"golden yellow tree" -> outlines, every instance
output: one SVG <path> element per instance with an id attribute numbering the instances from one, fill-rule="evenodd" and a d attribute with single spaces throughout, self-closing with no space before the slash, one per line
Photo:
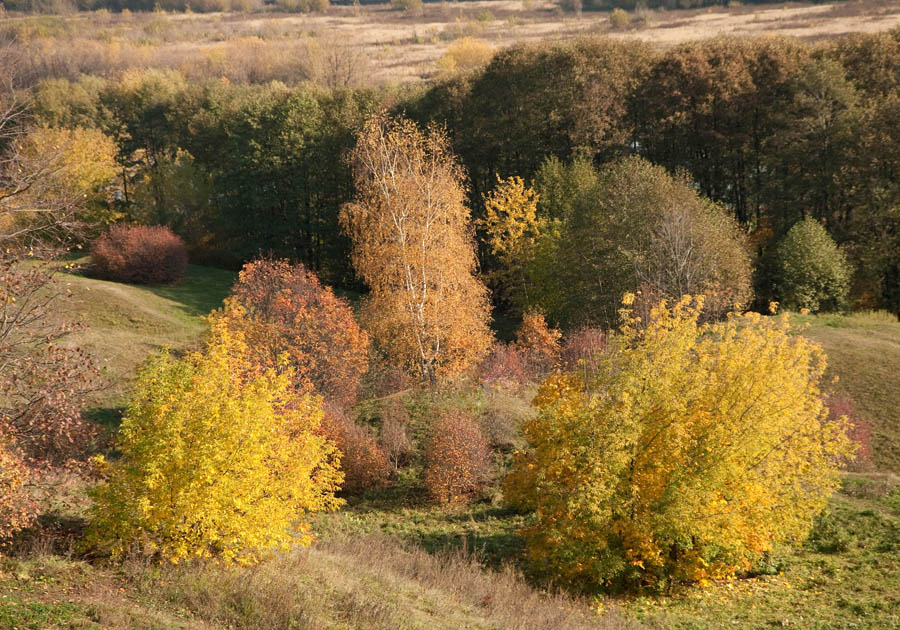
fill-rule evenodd
<path id="1" fill-rule="evenodd" d="M 207 352 L 176 360 L 166 353 L 150 361 L 139 376 L 136 394 L 123 418 L 117 445 L 123 457 L 110 465 L 99 462 L 110 478 L 93 492 L 92 523 L 88 541 L 108 547 L 114 556 L 136 548 L 174 562 L 193 557 L 217 557 L 227 563 L 248 564 L 265 552 L 311 542 L 306 513 L 337 507 L 341 502 L 334 494 L 342 480 L 334 445 L 318 432 L 322 414 L 317 397 L 295 395 L 288 370 L 280 374 L 247 361 L 248 349 L 241 337 L 217 322 Z"/>
<path id="2" fill-rule="evenodd" d="M 499 267 L 488 274 L 488 280 L 504 299 L 524 310 L 529 305 L 527 268 L 534 256 L 538 237 L 542 229 L 542 222 L 537 216 L 538 194 L 530 187 L 526 186 L 522 178 L 513 176 L 507 179 L 499 179 L 495 188 L 484 197 L 485 215 L 477 224 L 484 234 L 484 241 L 491 255 L 496 258 Z"/>
<path id="3" fill-rule="evenodd" d="M 575 374 L 556 374 L 543 383 L 534 402 L 540 413 L 523 427 L 530 449 L 517 454 L 513 472 L 506 482 L 507 498 L 520 507 L 536 510 L 536 520 L 524 531 L 531 558 L 540 568 L 565 583 L 587 588 L 661 586 L 670 580 L 704 582 L 749 568 L 759 555 L 781 541 L 802 539 L 838 481 L 838 462 L 855 451 L 846 434 L 846 419 L 828 423 L 818 384 L 826 363 L 821 349 L 803 336 L 793 334 L 788 319 L 748 314 L 712 324 L 699 324 L 703 300 L 687 297 L 670 307 L 664 301 L 652 311 L 649 322 L 637 322 L 628 310 L 623 311 L 625 329 L 611 341 L 612 350 L 601 358 L 590 383 Z"/>
<path id="4" fill-rule="evenodd" d="M 422 132 L 412 121 L 377 114 L 366 123 L 351 154 L 356 190 L 355 199 L 341 210 L 341 224 L 353 242 L 352 256 L 355 269 L 371 289 L 363 308 L 363 323 L 387 357 L 429 381 L 461 374 L 483 357 L 491 343 L 487 289 L 475 276 L 476 260 L 469 211 L 465 205 L 464 172 L 455 156 L 449 151 L 447 135 L 434 127 Z"/>

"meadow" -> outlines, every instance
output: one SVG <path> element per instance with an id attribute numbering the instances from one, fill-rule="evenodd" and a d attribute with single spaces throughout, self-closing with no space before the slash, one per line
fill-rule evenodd
<path id="1" fill-rule="evenodd" d="M 815 524 L 809 540 L 799 548 L 785 547 L 770 555 L 755 574 L 702 589 L 688 586 L 665 595 L 616 597 L 582 600 L 563 594 L 549 595 L 527 577 L 522 540 L 516 533 L 524 519 L 489 495 L 471 505 L 443 507 L 430 502 L 417 467 L 402 470 L 390 488 L 354 496 L 339 512 L 317 515 L 312 524 L 319 539 L 310 549 L 279 556 L 248 569 L 228 569 L 202 563 L 162 568 L 137 557 L 119 565 L 83 558 L 76 547 L 83 498 L 56 514 L 46 514 L 41 537 L 21 535 L 18 550 L 0 561 L 0 627 L 27 629 L 62 628 L 459 628 L 766 628 L 776 626 L 825 629 L 890 627 L 900 622 L 900 469 L 895 405 L 891 402 L 900 390 L 900 323 L 893 315 L 794 315 L 809 326 L 804 333 L 822 344 L 829 354 L 829 377 L 839 376 L 840 389 L 851 395 L 874 428 L 872 460 L 863 472 L 845 473 L 841 489 Z M 72 291 L 70 314 L 79 313 L 86 325 L 76 337 L 100 357 L 112 385 L 95 403 L 113 425 L 137 364 L 164 345 L 182 349 L 198 345 L 206 332 L 202 317 L 228 293 L 233 274 L 193 265 L 183 283 L 169 287 L 130 286 L 67 273 L 59 280 Z M 428 413 L 436 397 L 451 405 L 527 410 L 531 391 L 485 393 L 476 388 L 463 393 L 405 392 L 410 412 Z M 361 401 L 356 410 L 364 419 L 372 403 Z"/>
<path id="2" fill-rule="evenodd" d="M 188 79 L 223 78 L 233 82 L 265 83 L 273 80 L 292 85 L 308 80 L 330 87 L 355 87 L 415 83 L 439 78 L 446 70 L 446 56 L 452 43 L 467 38 L 492 51 L 518 43 L 571 40 L 579 37 L 602 36 L 651 42 L 661 48 L 721 36 L 788 36 L 818 41 L 846 34 L 885 32 L 900 25 L 900 8 L 885 0 L 815 4 L 794 3 L 670 10 L 637 10 L 625 26 L 612 26 L 607 11 L 564 12 L 548 0 L 477 0 L 469 2 L 430 2 L 409 10 L 398 10 L 387 4 L 332 5 L 326 11 L 303 14 L 269 12 L 191 13 L 113 13 L 103 11 L 47 16 L 0 15 L 0 41 L 14 42 L 27 53 L 18 70 L 24 82 L 33 83 L 45 77 L 76 79 L 82 74 L 109 78 L 129 69 L 168 68 L 181 71 Z"/>

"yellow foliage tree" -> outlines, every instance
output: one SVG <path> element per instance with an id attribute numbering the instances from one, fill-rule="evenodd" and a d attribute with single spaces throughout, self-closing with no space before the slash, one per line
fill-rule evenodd
<path id="1" fill-rule="evenodd" d="M 493 56 L 493 49 L 486 41 L 467 36 L 455 40 L 450 44 L 446 53 L 439 59 L 438 64 L 444 75 L 452 75 L 458 73 L 467 73 L 482 67 L 489 62 Z"/>
<path id="2" fill-rule="evenodd" d="M 37 127 L 31 130 L 18 141 L 19 160 L 33 166 L 38 164 L 44 171 L 41 184 L 32 191 L 25 193 L 24 197 L 35 203 L 44 203 L 47 198 L 84 206 L 82 217 L 86 221 L 108 223 L 118 217 L 111 215 L 105 202 L 108 195 L 108 189 L 115 180 L 119 168 L 116 161 L 117 147 L 113 139 L 97 129 Z"/>
<path id="3" fill-rule="evenodd" d="M 591 383 L 574 374 L 551 375 L 542 385 L 534 403 L 540 413 L 523 427 L 530 449 L 516 454 L 514 468 L 506 483 L 507 499 L 519 507 L 537 510 L 534 522 L 524 530 L 531 559 L 543 570 L 565 583 L 588 588 L 661 587 L 671 580 L 704 583 L 749 568 L 757 557 L 778 542 L 801 539 L 837 484 L 839 461 L 855 451 L 846 434 L 846 419 L 829 423 L 817 385 L 826 364 L 821 348 L 802 336 L 792 334 L 789 319 L 747 314 L 710 324 L 699 324 L 703 299 L 687 296 L 671 307 L 662 301 L 652 312 L 648 322 L 638 322 L 630 310 L 623 309 L 624 329 L 611 342 L 611 351 L 600 359 Z"/>
<path id="4" fill-rule="evenodd" d="M 492 336 L 488 326 L 490 311 L 486 287 L 475 277 L 476 259 L 469 211 L 465 204 L 464 171 L 450 149 L 446 134 L 432 127 L 423 134 L 414 122 L 404 119 L 394 120 L 380 113 L 367 122 L 351 155 L 356 191 L 355 199 L 342 209 L 340 219 L 353 244 L 352 256 L 355 269 L 371 289 L 362 312 L 363 323 L 383 352 L 395 363 L 430 381 L 458 375 L 475 365 L 488 351 Z"/>
<path id="5" fill-rule="evenodd" d="M 305 513 L 335 508 L 342 502 L 333 495 L 343 480 L 335 447 L 317 431 L 322 417 L 318 399 L 309 396 L 297 397 L 292 394 L 289 371 L 260 370 L 246 360 L 249 350 L 239 335 L 233 335 L 222 324 L 214 324 L 213 337 L 205 354 L 194 354 L 176 361 L 167 352 L 149 362 L 140 374 L 136 393 L 122 422 L 117 445 L 123 457 L 111 465 L 101 461 L 99 467 L 107 469 L 108 481 L 93 491 L 92 523 L 88 541 L 107 546 L 115 557 L 135 547 L 173 562 L 193 557 L 216 557 L 229 564 L 251 564 L 267 551 L 309 544 L 312 538 Z"/>
<path id="6" fill-rule="evenodd" d="M 530 187 L 526 186 L 522 178 L 514 176 L 507 179 L 499 179 L 496 187 L 484 197 L 484 217 L 477 222 L 490 253 L 497 261 L 498 267 L 488 274 L 488 280 L 504 299 L 522 309 L 529 305 L 527 267 L 534 257 L 537 241 L 542 229 L 542 223 L 537 214 L 538 194 Z"/>

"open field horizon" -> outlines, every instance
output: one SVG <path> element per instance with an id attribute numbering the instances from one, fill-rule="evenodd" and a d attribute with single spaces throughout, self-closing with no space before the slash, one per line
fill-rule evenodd
<path id="1" fill-rule="evenodd" d="M 790 3 L 674 10 L 638 10 L 631 12 L 631 22 L 621 29 L 611 26 L 608 11 L 585 11 L 579 14 L 563 12 L 549 0 L 474 0 L 466 2 L 430 2 L 405 12 L 392 9 L 390 4 L 333 5 L 321 13 L 130 13 L 88 12 L 57 16 L 8 15 L 0 19 L 0 31 L 15 32 L 22 42 L 54 36 L 67 41 L 86 40 L 108 45 L 102 56 L 113 60 L 131 45 L 137 48 L 135 65 L 146 66 L 149 47 L 159 47 L 169 57 L 190 59 L 200 51 L 215 59 L 241 54 L 239 48 L 228 48 L 229 41 L 253 53 L 253 42 L 265 43 L 315 41 L 327 47 L 350 47 L 356 64 L 365 66 L 355 84 L 403 83 L 433 78 L 440 74 L 439 61 L 453 41 L 469 36 L 498 49 L 522 42 L 554 41 L 599 35 L 628 40 L 642 40 L 663 48 L 690 41 L 726 36 L 787 36 L 810 40 L 831 38 L 850 33 L 877 33 L 900 27 L 900 5 L 882 0 L 864 0 L 824 4 Z M 22 22 L 35 22 L 35 28 L 22 28 Z"/>

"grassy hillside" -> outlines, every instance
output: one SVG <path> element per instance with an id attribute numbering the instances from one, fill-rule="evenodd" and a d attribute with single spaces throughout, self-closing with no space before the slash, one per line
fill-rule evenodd
<path id="1" fill-rule="evenodd" d="M 837 382 L 828 386 L 850 396 L 859 414 L 871 423 L 873 436 L 872 450 L 875 470 L 900 474 L 900 321 L 885 312 L 874 313 L 862 313 L 845 316 L 837 315 L 797 316 L 798 320 L 809 324 L 805 334 L 821 344 L 828 355 L 828 379 L 838 378 Z"/>
<path id="2" fill-rule="evenodd" d="M 219 269 L 190 265 L 184 282 L 170 286 L 137 286 L 105 281 L 75 274 L 61 274 L 56 281 L 70 293 L 61 303 L 59 317 L 78 326 L 76 332 L 67 338 L 67 343 L 85 348 L 97 361 L 104 374 L 108 387 L 97 396 L 96 403 L 101 408 L 121 406 L 136 370 L 149 354 L 166 346 L 178 351 L 193 346 L 201 340 L 206 328 L 203 317 L 220 306 L 236 277 L 235 273 Z"/>
<path id="3" fill-rule="evenodd" d="M 498 497 L 468 506 L 444 508 L 428 503 L 418 469 L 407 470 L 391 488 L 352 499 L 342 511 L 317 517 L 312 524 L 320 539 L 311 549 L 276 557 L 254 568 L 229 571 L 205 564 L 160 568 L 136 561 L 117 566 L 71 560 L 65 553 L 77 533 L 77 524 L 54 541 L 44 538 L 0 564 L 0 628 L 155 628 L 159 629 L 256 628 L 679 628 L 683 629 L 795 627 L 820 629 L 900 627 L 900 450 L 900 322 L 883 314 L 859 314 L 851 316 L 796 316 L 808 325 L 805 333 L 822 344 L 829 355 L 829 376 L 840 377 L 834 388 L 848 393 L 874 428 L 875 473 L 848 475 L 806 543 L 777 550 L 749 578 L 704 589 L 686 589 L 665 596 L 603 600 L 605 612 L 571 597 L 547 595 L 529 585 L 519 574 L 525 569 L 521 540 L 515 533 L 525 518 L 504 508 Z M 229 272 L 193 266 L 185 283 L 174 287 L 134 287 L 72 275 L 61 278 L 71 291 L 66 314 L 86 325 L 73 339 L 101 357 L 113 384 L 97 402 L 105 408 L 121 405 L 135 367 L 152 351 L 164 345 L 185 349 L 201 341 L 204 329 L 202 315 L 220 304 L 235 276 Z M 461 393 L 451 403 L 470 407 L 485 403 L 478 396 Z M 525 404 L 526 395 L 491 402 L 504 408 Z M 432 408 L 422 402 L 422 414 Z"/>

